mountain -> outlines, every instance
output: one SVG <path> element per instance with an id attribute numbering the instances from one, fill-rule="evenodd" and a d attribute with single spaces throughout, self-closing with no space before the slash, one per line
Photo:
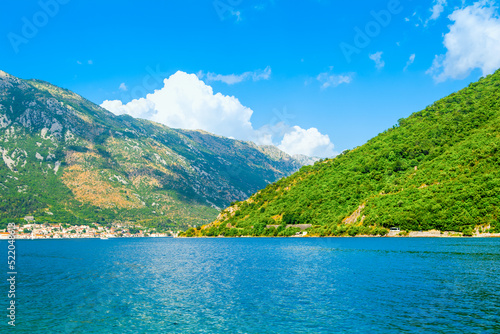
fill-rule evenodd
<path id="1" fill-rule="evenodd" d="M 435 103 L 405 119 L 400 119 L 398 125 L 380 134 L 362 146 L 343 153 L 333 159 L 319 161 L 311 166 L 302 167 L 299 172 L 269 185 L 246 200 L 238 202 L 221 212 L 217 220 L 201 229 L 190 229 L 186 235 L 290 235 L 300 230 L 294 224 L 310 224 L 308 234 L 322 236 L 363 234 L 367 235 L 384 234 L 392 227 L 407 231 L 436 230 L 461 232 L 465 235 L 471 235 L 475 229 L 481 231 L 500 232 L 500 70 L 495 73 Z M 278 230 L 268 225 L 279 225 Z"/>
<path id="2" fill-rule="evenodd" d="M 148 121 L 125 116 L 117 116 L 72 92 L 39 80 L 23 80 L 0 71 L 0 150 L 4 164 L 0 163 L 0 222 L 4 225 L 10 221 L 33 215 L 38 222 L 59 222 L 71 224 L 95 222 L 132 222 L 164 228 L 196 225 L 212 221 L 217 215 L 218 210 L 236 200 L 242 200 L 268 184 L 297 171 L 304 163 L 278 150 L 258 146 L 253 143 L 229 139 L 204 132 L 174 129 Z"/>
<path id="3" fill-rule="evenodd" d="M 285 160 L 289 159 L 288 155 L 284 152 L 279 149 L 275 146 L 271 145 L 262 145 L 258 148 L 267 155 L 275 159 L 285 159 Z M 292 155 L 292 159 L 298 162 L 302 166 L 311 165 L 320 160 L 320 158 L 316 157 L 312 157 L 301 154 Z"/>

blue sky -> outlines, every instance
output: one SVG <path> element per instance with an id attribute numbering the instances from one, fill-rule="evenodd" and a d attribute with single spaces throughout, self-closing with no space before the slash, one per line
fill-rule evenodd
<path id="1" fill-rule="evenodd" d="M 161 122 L 173 127 L 198 128 L 239 139 L 254 140 L 260 144 L 273 143 L 288 152 L 327 156 L 361 145 L 402 118 L 463 87 L 500 67 L 500 23 L 496 1 L 455 1 L 451 0 L 399 1 L 268 0 L 146 1 L 141 2 L 56 0 L 9 2 L 0 14 L 0 69 L 22 78 L 38 78 L 72 90 L 98 104 L 102 104 L 117 114 L 126 113 Z M 145 97 L 155 89 L 162 90 L 149 98 Z"/>

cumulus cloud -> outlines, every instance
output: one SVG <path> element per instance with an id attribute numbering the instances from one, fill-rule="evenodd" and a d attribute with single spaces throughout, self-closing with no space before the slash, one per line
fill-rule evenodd
<path id="1" fill-rule="evenodd" d="M 413 63 L 415 59 L 415 54 L 411 54 L 408 61 L 407 61 L 406 65 L 403 70 L 404 71 L 406 71 L 408 67 L 412 64 L 413 64 Z"/>
<path id="2" fill-rule="evenodd" d="M 446 54 L 442 55 L 436 55 L 431 68 L 426 73 L 432 75 L 436 82 L 442 82 L 448 79 L 461 79 L 467 77 L 473 69 L 481 69 L 484 76 L 490 74 L 500 67 L 500 20 L 497 13 L 497 8 L 492 5 L 489 1 L 482 1 L 461 9 L 456 10 L 448 17 L 453 23 L 450 27 L 450 31 L 445 35 L 443 43 L 447 50 Z"/>
<path id="3" fill-rule="evenodd" d="M 200 129 L 216 134 L 237 139 L 254 141 L 258 144 L 274 144 L 290 154 L 303 154 L 324 157 L 334 156 L 333 145 L 327 135 L 323 135 L 315 128 L 305 130 L 297 126 L 289 126 L 286 119 L 290 114 L 271 120 L 270 124 L 254 130 L 251 120 L 253 112 L 250 108 L 244 106 L 236 97 L 214 92 L 211 86 L 207 85 L 194 74 L 179 71 L 164 80 L 164 87 L 149 94 L 144 98 L 136 99 L 124 105 L 120 100 L 104 101 L 101 106 L 118 115 L 127 114 L 137 118 L 148 119 L 171 127 L 195 130 Z"/>
<path id="4" fill-rule="evenodd" d="M 235 137 L 243 136 L 247 139 L 251 134 L 253 129 L 250 120 L 252 110 L 242 105 L 237 98 L 230 96 L 225 96 L 220 93 L 214 94 L 212 87 L 208 86 L 195 75 L 179 71 L 163 81 L 165 86 L 144 98 L 134 100 L 124 105 L 119 101 L 104 101 L 102 106 L 116 114 L 128 114 L 134 117 L 148 119 L 171 127 L 195 130 L 200 129 L 228 137 Z"/>
<path id="5" fill-rule="evenodd" d="M 298 126 L 293 126 L 290 132 L 285 133 L 280 145 L 278 146 L 281 150 L 290 154 L 301 154 L 309 156 L 317 156 L 322 157 L 335 155 L 334 146 L 331 142 L 329 136 L 321 134 L 316 128 L 311 128 L 306 130 L 301 128 Z"/>
<path id="6" fill-rule="evenodd" d="M 213 73 L 210 72 L 205 75 L 203 72 L 199 72 L 198 77 L 201 79 L 205 78 L 209 82 L 219 81 L 230 85 L 242 82 L 248 80 L 256 81 L 265 80 L 269 80 L 271 76 L 271 69 L 269 65 L 263 70 L 250 71 L 240 74 L 233 74 L 225 75 Z"/>
<path id="7" fill-rule="evenodd" d="M 330 72 L 323 72 L 318 75 L 316 79 L 321 83 L 321 89 L 325 89 L 329 87 L 335 87 L 343 83 L 348 84 L 352 82 L 354 75 L 354 73 L 341 74 L 338 75 Z"/>
<path id="8" fill-rule="evenodd" d="M 119 87 L 119 89 L 123 91 L 127 91 L 128 89 L 125 83 L 121 83 Z"/>
<path id="9" fill-rule="evenodd" d="M 136 118 L 140 118 L 154 120 L 155 108 L 155 104 L 151 101 L 144 98 L 139 99 L 133 100 L 127 104 L 124 105 L 121 101 L 117 100 L 111 100 L 113 101 L 105 100 L 100 106 L 112 112 L 117 115 L 121 115 L 126 114 L 130 115 Z"/>
<path id="10" fill-rule="evenodd" d="M 375 65 L 377 69 L 381 69 L 385 66 L 385 62 L 382 60 L 382 56 L 383 52 L 381 51 L 380 51 L 373 54 L 369 54 L 369 58 L 375 62 Z"/>

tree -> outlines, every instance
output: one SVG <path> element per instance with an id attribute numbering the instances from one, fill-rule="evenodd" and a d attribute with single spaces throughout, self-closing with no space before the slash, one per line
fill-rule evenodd
<path id="1" fill-rule="evenodd" d="M 129 227 L 129 233 L 132 234 L 138 234 L 140 233 L 140 229 L 135 227 L 131 227 L 130 229 Z M 194 229 L 192 229 L 193 231 L 194 234 Z"/>
<path id="2" fill-rule="evenodd" d="M 472 228 L 470 227 L 466 227 L 468 228 L 465 228 L 463 232 L 463 236 L 465 236 L 472 237 L 474 232 Z"/>

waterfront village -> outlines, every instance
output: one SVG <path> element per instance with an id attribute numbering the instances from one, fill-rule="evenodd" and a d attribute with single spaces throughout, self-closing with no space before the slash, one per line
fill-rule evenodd
<path id="1" fill-rule="evenodd" d="M 14 231 L 16 239 L 63 239 L 86 238 L 97 238 L 104 239 L 125 237 L 123 238 L 138 237 L 177 237 L 178 233 L 170 230 L 164 233 L 160 233 L 154 230 L 130 225 L 117 223 L 110 226 L 105 226 L 95 223 L 88 225 L 51 224 L 37 224 L 32 216 L 26 216 L 24 225 L 16 225 Z M 9 234 L 5 229 L 0 231 L 0 239 L 7 239 Z"/>

